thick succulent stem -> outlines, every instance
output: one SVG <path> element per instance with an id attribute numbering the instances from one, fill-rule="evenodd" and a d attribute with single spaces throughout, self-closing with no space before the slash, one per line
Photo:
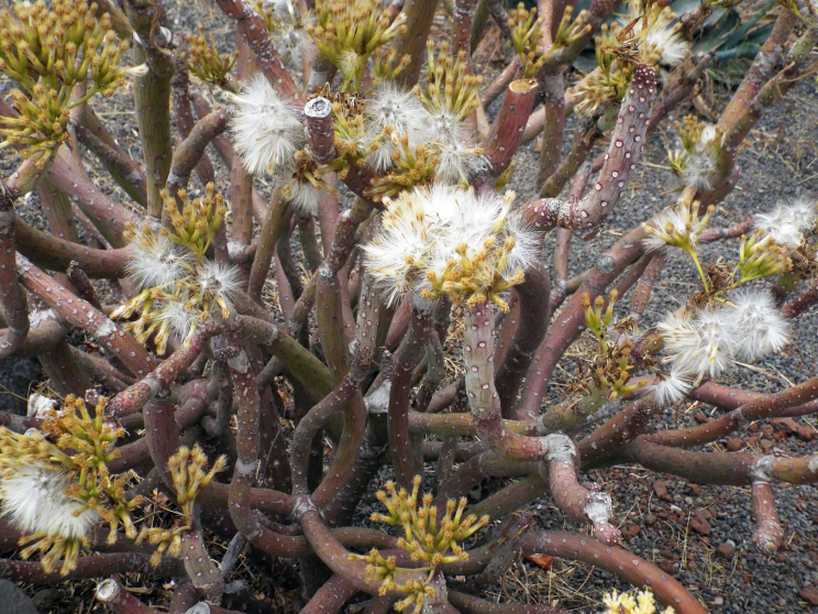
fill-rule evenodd
<path id="1" fill-rule="evenodd" d="M 401 38 L 397 46 L 401 53 L 410 55 L 410 61 L 407 67 L 398 75 L 397 82 L 407 89 L 414 86 L 418 81 L 426 52 L 426 46 L 437 5 L 439 0 L 407 0 L 404 5 L 403 12 L 406 16 L 406 32 Z"/>
<path id="2" fill-rule="evenodd" d="M 138 57 L 145 63 L 148 69 L 146 74 L 136 77 L 133 88 L 136 113 L 142 144 L 146 175 L 147 209 L 149 215 L 157 218 L 161 216 L 163 203 L 160 192 L 165 186 L 172 162 L 172 142 L 170 113 L 171 83 L 174 68 L 170 53 L 162 45 L 163 34 L 159 27 L 162 11 L 158 3 L 147 0 L 127 0 L 125 7 L 127 15 L 136 36 Z"/>

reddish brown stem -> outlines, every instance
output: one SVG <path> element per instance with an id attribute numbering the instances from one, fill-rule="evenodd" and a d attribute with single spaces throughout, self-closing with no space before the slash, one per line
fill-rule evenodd
<path id="1" fill-rule="evenodd" d="M 126 590 L 119 582 L 112 578 L 102 581 L 97 587 L 95 594 L 97 601 L 106 605 L 118 614 L 158 614 L 157 610 L 145 605 L 137 598 Z"/>
<path id="2" fill-rule="evenodd" d="M 138 376 L 146 375 L 153 367 L 154 361 L 132 335 L 123 330 L 104 314 L 85 301 L 75 296 L 22 256 L 18 256 L 18 267 L 23 285 L 31 292 L 37 295 L 66 321 L 90 334 L 104 347 L 113 353 L 129 371 Z"/>
<path id="3" fill-rule="evenodd" d="M 608 545 L 619 542 L 621 538 L 620 531 L 609 521 L 612 513 L 610 496 L 602 492 L 589 490 L 579 483 L 575 461 L 576 449 L 570 438 L 563 434 L 554 434 L 546 436 L 547 446 L 547 466 L 549 487 L 553 500 L 561 510 L 574 519 L 583 522 L 590 521 L 596 538 Z"/>
<path id="4" fill-rule="evenodd" d="M 562 354 L 578 335 L 584 322 L 584 301 L 583 297 L 586 293 L 592 300 L 601 293 L 624 268 L 639 258 L 643 253 L 642 239 L 645 233 L 640 227 L 630 231 L 602 256 L 595 267 L 591 269 L 578 290 L 563 307 L 552 323 L 544 339 L 536 351 L 527 375 L 527 384 L 521 408 L 523 416 L 536 416 L 539 412 L 540 404 L 552 372 Z"/>
<path id="5" fill-rule="evenodd" d="M 533 267 L 527 271 L 524 283 L 515 287 L 514 291 L 519 301 L 518 320 L 515 333 L 507 355 L 501 364 L 496 377 L 496 386 L 504 416 L 508 418 L 515 417 L 514 409 L 524 377 L 531 362 L 532 357 L 544 335 L 549 317 L 549 281 L 547 272 L 543 268 Z"/>
<path id="6" fill-rule="evenodd" d="M 227 112 L 223 109 L 216 109 L 196 122 L 190 132 L 174 151 L 167 180 L 167 189 L 174 195 L 178 190 L 187 186 L 191 172 L 202 159 L 206 147 L 215 137 L 223 132 L 227 126 Z"/>
<path id="7" fill-rule="evenodd" d="M 116 147 L 103 140 L 87 127 L 80 123 L 75 126 L 76 133 L 82 144 L 92 151 L 117 183 L 125 190 L 132 199 L 144 208 L 147 204 L 144 168 L 138 162 Z"/>
<path id="8" fill-rule="evenodd" d="M 641 154 L 645 138 L 648 116 L 657 94 L 657 71 L 646 65 L 638 65 L 627 93 L 621 105 L 602 168 L 585 197 L 578 202 L 564 202 L 552 199 L 535 200 L 527 206 L 527 217 L 539 227 L 545 229 L 555 226 L 570 228 L 581 228 L 590 232 L 611 212 L 620 198 L 631 171 Z"/>
<path id="9" fill-rule="evenodd" d="M 756 520 L 756 528 L 753 535 L 753 541 L 761 551 L 770 554 L 776 552 L 781 546 L 784 536 L 784 530 L 781 525 L 776 507 L 772 488 L 769 482 L 765 480 L 755 480 L 752 485 L 753 514 Z"/>
<path id="10" fill-rule="evenodd" d="M 8 326 L 0 338 L 0 358 L 4 358 L 15 352 L 22 346 L 29 331 L 29 323 L 27 301 L 25 293 L 17 278 L 15 235 L 15 215 L 13 204 L 16 199 L 16 189 L 0 181 L 0 313 Z"/>
<path id="11" fill-rule="evenodd" d="M 253 9 L 250 3 L 245 0 L 216 0 L 223 13 L 235 21 L 239 31 L 254 54 L 257 65 L 272 86 L 282 95 L 294 101 L 298 99 L 300 92 L 289 72 L 285 67 L 273 44 L 268 31 L 262 19 Z"/>
<path id="12" fill-rule="evenodd" d="M 706 610 L 680 583 L 651 563 L 622 548 L 614 546 L 607 546 L 593 539 L 577 534 L 560 531 L 542 531 L 528 533 L 523 540 L 525 553 L 541 553 L 584 562 L 591 565 L 598 566 L 623 579 L 637 586 L 648 585 L 662 602 L 673 607 L 679 614 L 705 614 Z"/>
<path id="13" fill-rule="evenodd" d="M 312 154 L 318 163 L 327 163 L 335 157 L 334 134 L 332 112 L 332 106 L 329 100 L 323 97 L 317 97 L 309 100 L 304 107 L 304 114 L 306 122 L 306 128 Z"/>
<path id="14" fill-rule="evenodd" d="M 530 79 L 518 79 L 509 84 L 503 103 L 493 127 L 485 155 L 489 162 L 492 176 L 497 177 L 508 167 L 522 140 L 523 132 L 527 121 L 533 109 L 538 90 L 538 84 L 536 80 Z"/>
<path id="15" fill-rule="evenodd" d="M 109 410 L 113 416 L 122 416 L 140 411 L 143 405 L 150 399 L 165 391 L 193 362 L 201 353 L 206 343 L 212 336 L 221 332 L 222 327 L 215 324 L 209 324 L 203 326 L 183 343 L 181 347 L 140 380 L 112 398 L 108 405 Z"/>

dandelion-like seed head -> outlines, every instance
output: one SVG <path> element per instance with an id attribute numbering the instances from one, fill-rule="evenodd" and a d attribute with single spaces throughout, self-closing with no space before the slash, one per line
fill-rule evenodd
<path id="1" fill-rule="evenodd" d="M 697 382 L 706 376 L 716 377 L 730 367 L 733 363 L 740 333 L 735 329 L 731 316 L 723 310 L 705 308 L 692 317 L 688 315 L 669 314 L 657 327 L 664 340 L 665 360 L 681 378 L 688 378 Z"/>
<path id="2" fill-rule="evenodd" d="M 291 160 L 293 154 L 306 143 L 304 130 L 296 111 L 290 103 L 279 96 L 263 75 L 259 74 L 252 78 L 245 87 L 240 95 L 234 96 L 235 108 L 231 122 L 231 128 L 236 148 L 247 170 L 252 173 L 274 173 L 276 169 Z"/>
<path id="3" fill-rule="evenodd" d="M 34 463 L 21 465 L 6 472 L 0 483 L 0 513 L 10 521 L 13 526 L 25 535 L 43 534 L 68 540 L 87 540 L 93 527 L 99 520 L 98 514 L 92 510 L 87 508 L 84 503 L 66 494 L 70 481 L 65 474 L 54 467 L 43 464 Z"/>
<path id="4" fill-rule="evenodd" d="M 365 266 L 377 285 L 381 288 L 390 304 L 414 287 L 422 277 L 429 261 L 434 243 L 434 235 L 442 228 L 441 207 L 448 207 L 453 200 L 453 189 L 438 185 L 423 198 L 424 192 L 419 189 L 404 192 L 394 199 L 385 199 L 386 209 L 382 218 L 380 230 L 363 249 Z"/>
<path id="5" fill-rule="evenodd" d="M 628 12 L 622 17 L 625 24 L 637 19 L 639 47 L 641 59 L 646 62 L 657 63 L 670 67 L 675 66 L 682 62 L 690 53 L 690 43 L 683 38 L 680 25 L 676 15 L 670 7 L 657 3 L 646 6 L 641 0 L 629 0 L 628 5 Z"/>
<path id="6" fill-rule="evenodd" d="M 438 165 L 435 176 L 436 181 L 443 183 L 456 184 L 464 184 L 468 182 L 469 178 L 485 170 L 488 166 L 488 162 L 479 147 L 475 145 L 468 129 L 456 115 L 445 110 L 441 110 L 432 114 L 431 126 L 433 135 L 431 142 L 438 151 Z"/>
<path id="7" fill-rule="evenodd" d="M 241 288 L 241 279 L 239 271 L 236 267 L 225 265 L 211 261 L 205 261 L 199 270 L 196 280 L 202 308 L 205 313 L 211 313 L 217 308 L 223 318 L 229 317 L 232 311 L 232 296 Z"/>
<path id="8" fill-rule="evenodd" d="M 172 334 L 177 340 L 181 342 L 185 340 L 195 328 L 198 321 L 198 314 L 187 305 L 180 301 L 171 299 L 163 302 L 158 312 L 158 320 L 160 323 L 160 330 L 167 330 L 168 334 Z"/>
<path id="9" fill-rule="evenodd" d="M 757 229 L 769 235 L 774 242 L 784 247 L 794 249 L 798 247 L 804 240 L 805 234 L 815 226 L 816 216 L 816 210 L 815 203 L 804 197 L 788 205 L 781 203 L 777 205 L 775 209 L 766 213 L 758 214 L 754 217 L 754 224 Z"/>
<path id="10" fill-rule="evenodd" d="M 731 298 L 732 305 L 724 309 L 732 320 L 731 326 L 742 334 L 736 335 L 736 352 L 739 357 L 751 360 L 755 360 L 767 354 L 780 351 L 789 342 L 791 334 L 790 324 L 776 307 L 772 296 L 768 290 L 746 289 L 737 291 Z"/>
<path id="11" fill-rule="evenodd" d="M 692 385 L 688 377 L 684 374 L 672 368 L 669 373 L 663 374 L 657 382 L 653 386 L 653 392 L 656 399 L 660 406 L 665 407 L 683 400 L 692 387 Z"/>
<path id="12" fill-rule="evenodd" d="M 146 225 L 136 230 L 131 245 L 132 251 L 127 266 L 128 273 L 142 289 L 157 287 L 163 288 L 173 285 L 188 274 L 192 265 L 192 257 L 163 234 L 158 232 Z"/>
<path id="13" fill-rule="evenodd" d="M 413 92 L 402 90 L 390 83 L 384 83 L 366 103 L 365 114 L 367 122 L 367 141 L 373 143 L 374 149 L 366 161 L 376 170 L 382 172 L 392 167 L 393 163 L 392 156 L 395 151 L 394 138 L 384 138 L 384 132 L 387 131 L 398 138 L 406 136 L 411 147 L 429 142 L 434 136 L 430 114 Z"/>
<path id="14" fill-rule="evenodd" d="M 446 294 L 456 302 L 493 300 L 502 303 L 498 295 L 522 280 L 523 272 L 534 260 L 539 248 L 538 239 L 510 209 L 510 198 L 502 198 L 495 195 L 476 195 L 473 191 L 437 184 L 427 188 L 415 188 L 388 202 L 380 230 L 364 250 L 367 269 L 391 301 L 407 291 L 417 292 L 429 299 Z"/>

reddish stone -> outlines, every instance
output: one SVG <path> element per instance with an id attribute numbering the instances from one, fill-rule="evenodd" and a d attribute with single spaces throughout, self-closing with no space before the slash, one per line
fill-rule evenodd
<path id="1" fill-rule="evenodd" d="M 726 441 L 725 445 L 728 451 L 734 452 L 739 450 L 743 447 L 743 443 L 740 437 L 729 437 Z"/>
<path id="2" fill-rule="evenodd" d="M 653 485 L 654 492 L 658 498 L 667 501 L 672 501 L 672 498 L 668 492 L 667 483 L 665 480 L 656 480 Z"/>
<path id="3" fill-rule="evenodd" d="M 711 531 L 709 523 L 702 512 L 702 510 L 697 510 L 690 519 L 690 526 L 693 530 L 702 535 L 709 535 Z"/>
<path id="4" fill-rule="evenodd" d="M 800 597 L 809 603 L 814 606 L 818 606 L 818 586 L 814 585 L 809 585 L 802 588 L 799 593 Z"/>

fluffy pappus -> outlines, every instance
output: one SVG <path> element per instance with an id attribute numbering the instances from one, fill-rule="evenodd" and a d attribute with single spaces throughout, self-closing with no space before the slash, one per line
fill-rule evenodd
<path id="1" fill-rule="evenodd" d="M 471 258 L 488 242 L 502 241 L 509 237 L 513 242 L 513 246 L 502 264 L 503 270 L 498 272 L 504 276 L 529 267 L 535 261 L 539 248 L 539 240 L 536 234 L 528 229 L 519 216 L 511 212 L 510 207 L 513 196 L 505 198 L 493 193 L 476 194 L 473 190 L 452 189 L 449 193 L 439 187 L 429 193 L 433 200 L 449 199 L 451 206 L 439 208 L 447 217 L 444 225 L 445 233 L 439 236 L 429 270 L 439 276 L 443 275 L 446 265 L 454 259 L 459 250 L 465 258 Z"/>
<path id="2" fill-rule="evenodd" d="M 191 256 L 165 236 L 158 232 L 145 232 L 137 231 L 136 238 L 131 244 L 131 256 L 127 264 L 127 272 L 142 289 L 156 287 L 164 288 L 172 285 L 179 280 L 188 275 L 193 264 Z"/>
<path id="3" fill-rule="evenodd" d="M 465 190 L 442 184 L 436 184 L 429 188 L 417 188 L 388 203 L 381 229 L 364 249 L 366 268 L 391 302 L 408 291 L 423 293 L 446 291 L 446 284 L 458 278 L 470 277 L 467 285 L 476 292 L 488 291 L 499 281 L 513 285 L 521 274 L 535 259 L 539 249 L 539 239 L 510 208 L 510 198 L 503 198 L 494 194 L 476 195 L 473 190 Z M 471 262 L 466 271 L 457 268 L 467 262 Z"/>
<path id="4" fill-rule="evenodd" d="M 664 339 L 666 357 L 664 361 L 671 364 L 671 370 L 683 377 L 689 377 L 697 383 L 706 376 L 714 378 L 733 365 L 739 335 L 733 324 L 732 318 L 722 310 L 707 308 L 697 313 L 694 318 L 671 314 L 656 326 Z"/>
<path id="5" fill-rule="evenodd" d="M 240 95 L 233 96 L 235 107 L 231 120 L 231 129 L 235 145 L 246 169 L 252 173 L 274 173 L 277 168 L 290 161 L 293 155 L 305 142 L 305 133 L 297 112 L 288 102 L 278 95 L 263 75 L 258 74 L 247 83 Z"/>
<path id="6" fill-rule="evenodd" d="M 791 332 L 790 324 L 776 307 L 774 299 L 770 292 L 765 290 L 749 289 L 738 291 L 731 298 L 732 306 L 723 310 L 732 320 L 731 326 L 742 334 L 736 334 L 736 353 L 741 358 L 755 360 L 767 354 L 777 352 L 789 343 Z"/>
<path id="7" fill-rule="evenodd" d="M 658 5 L 650 6 L 645 13 L 645 8 L 641 2 L 631 0 L 628 4 L 628 12 L 624 15 L 622 21 L 626 24 L 634 20 L 638 20 L 642 42 L 642 54 L 665 66 L 672 67 L 678 65 L 689 55 L 691 47 L 689 42 L 683 38 L 678 18 L 670 7 Z"/>
<path id="8" fill-rule="evenodd" d="M 241 276 L 238 268 L 210 261 L 205 261 L 200 268 L 196 279 L 199 291 L 202 297 L 202 302 L 204 306 L 215 304 L 221 311 L 223 317 L 228 317 L 232 309 L 232 302 L 231 298 L 241 287 Z"/>
<path id="9" fill-rule="evenodd" d="M 24 464 L 15 468 L 0 481 L 0 511 L 18 530 L 27 535 L 40 533 L 50 536 L 57 536 L 70 540 L 83 540 L 89 538 L 92 529 L 99 519 L 98 514 L 92 510 L 87 509 L 83 503 L 66 495 L 65 492 L 70 480 L 61 472 L 46 466 L 35 464 Z"/>
<path id="10" fill-rule="evenodd" d="M 663 407 L 668 406 L 683 400 L 692 387 L 690 380 L 677 370 L 671 369 L 669 373 L 663 374 L 657 382 L 652 385 L 653 393 L 657 402 Z"/>
<path id="11" fill-rule="evenodd" d="M 430 198 L 419 198 L 420 188 L 410 192 L 403 192 L 397 199 L 385 199 L 386 210 L 382 218 L 380 229 L 369 243 L 363 247 L 365 267 L 390 304 L 394 303 L 398 297 L 407 292 L 418 279 L 430 258 L 435 234 L 441 227 L 440 211 L 433 208 L 435 201 Z M 441 190 L 447 188 L 435 188 Z"/>
<path id="12" fill-rule="evenodd" d="M 816 209 L 814 203 L 803 197 L 789 205 L 780 203 L 771 211 L 754 215 L 754 226 L 768 235 L 778 244 L 784 247 L 795 249 L 803 242 L 805 233 L 815 225 L 816 217 Z"/>
<path id="13" fill-rule="evenodd" d="M 167 324 L 179 342 L 184 341 L 192 331 L 196 324 L 197 320 L 197 314 L 192 310 L 181 302 L 176 300 L 168 300 L 162 304 L 159 314 L 159 320 Z"/>
<path id="14" fill-rule="evenodd" d="M 431 142 L 439 151 L 438 166 L 435 177 L 436 181 L 444 183 L 457 184 L 467 182 L 469 178 L 485 170 L 488 166 L 488 162 L 474 142 L 469 131 L 453 113 L 441 110 L 431 115 L 432 121 L 431 125 L 433 135 Z"/>
<path id="15" fill-rule="evenodd" d="M 389 136 L 401 137 L 406 135 L 410 147 L 427 143 L 434 138 L 431 115 L 413 92 L 401 90 L 394 85 L 387 83 L 379 87 L 366 104 L 365 113 L 367 121 L 367 141 L 374 144 L 374 149 L 368 158 L 368 162 L 375 170 L 382 172 L 392 167 L 393 163 L 392 156 L 395 149 L 394 140 Z M 385 131 L 392 135 L 383 136 Z"/>

